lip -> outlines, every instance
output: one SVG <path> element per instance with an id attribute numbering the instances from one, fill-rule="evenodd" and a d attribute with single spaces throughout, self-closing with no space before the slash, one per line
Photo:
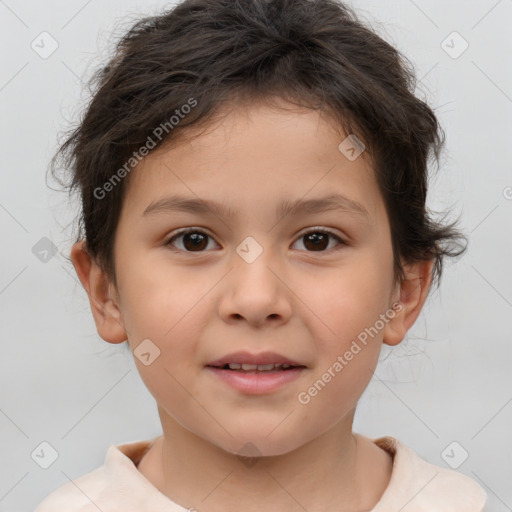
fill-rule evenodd
<path id="1" fill-rule="evenodd" d="M 256 395 L 269 394 L 275 392 L 287 384 L 298 378 L 307 368 L 307 367 L 299 362 L 278 353 L 270 351 L 266 351 L 257 353 L 253 353 L 246 351 L 237 351 L 210 362 L 205 367 L 206 370 L 226 384 L 245 394 Z M 287 364 L 297 367 L 283 370 L 241 372 L 222 368 L 222 367 L 230 363 L 259 365 L 272 364 Z"/>
<path id="2" fill-rule="evenodd" d="M 221 367 L 229 363 L 250 364 L 258 364 L 262 365 L 269 364 L 288 364 L 292 366 L 301 366 L 306 367 L 302 363 L 295 361 L 275 352 L 268 351 L 257 353 L 253 353 L 245 351 L 239 351 L 227 355 L 206 364 L 207 367 Z"/>
<path id="3" fill-rule="evenodd" d="M 287 384 L 297 379 L 306 370 L 305 366 L 276 371 L 243 373 L 211 366 L 204 368 L 226 384 L 245 394 L 254 395 L 272 394 Z"/>

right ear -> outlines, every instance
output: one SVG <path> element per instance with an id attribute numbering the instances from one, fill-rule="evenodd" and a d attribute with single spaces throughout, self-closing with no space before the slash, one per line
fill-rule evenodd
<path id="1" fill-rule="evenodd" d="M 77 274 L 81 283 L 88 295 L 91 309 L 98 332 L 102 339 L 110 343 L 121 343 L 127 340 L 127 335 L 119 306 L 116 300 L 115 288 L 106 274 L 96 263 L 86 250 L 84 240 L 74 244 L 71 250 L 71 258 Z"/>

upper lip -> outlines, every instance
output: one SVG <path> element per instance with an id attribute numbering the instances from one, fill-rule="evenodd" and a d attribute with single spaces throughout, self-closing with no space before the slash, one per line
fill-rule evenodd
<path id="1" fill-rule="evenodd" d="M 237 351 L 210 362 L 205 366 L 210 366 L 221 367 L 230 363 L 265 365 L 266 364 L 288 364 L 294 366 L 306 366 L 302 364 L 278 353 L 268 351 L 257 353 L 252 353 L 245 351 Z"/>

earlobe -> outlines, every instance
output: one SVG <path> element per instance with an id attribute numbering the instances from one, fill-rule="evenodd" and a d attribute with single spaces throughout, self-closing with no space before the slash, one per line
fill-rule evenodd
<path id="1" fill-rule="evenodd" d="M 115 298 L 115 290 L 107 275 L 96 263 L 86 250 L 84 240 L 74 244 L 71 250 L 71 258 L 76 271 L 82 285 L 87 293 L 89 300 L 96 327 L 101 338 L 110 343 L 121 343 L 127 340 L 127 336 L 120 310 Z"/>
<path id="2" fill-rule="evenodd" d="M 404 265 L 404 270 L 405 276 L 397 291 L 398 296 L 396 301 L 401 305 L 397 308 L 393 308 L 396 312 L 394 317 L 385 325 L 383 339 L 383 343 L 390 345 L 397 345 L 403 340 L 408 330 L 412 327 L 419 315 L 425 302 L 432 280 L 432 273 L 434 260 L 428 260 Z"/>

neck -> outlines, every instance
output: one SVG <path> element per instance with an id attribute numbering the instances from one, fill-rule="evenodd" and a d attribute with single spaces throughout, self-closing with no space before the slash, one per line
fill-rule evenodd
<path id="1" fill-rule="evenodd" d="M 249 458 L 230 453 L 197 436 L 169 417 L 163 418 L 164 435 L 159 438 L 138 468 L 154 486 L 173 501 L 185 508 L 191 507 L 204 512 L 224 512 L 239 511 L 241 503 L 247 512 L 265 510 L 269 512 L 291 510 L 314 512 L 327 510 L 339 512 L 371 509 L 377 503 L 389 482 L 392 466 L 391 457 L 368 439 L 351 432 L 353 415 L 345 422 L 341 421 L 331 429 L 303 446 L 283 455 Z"/>

